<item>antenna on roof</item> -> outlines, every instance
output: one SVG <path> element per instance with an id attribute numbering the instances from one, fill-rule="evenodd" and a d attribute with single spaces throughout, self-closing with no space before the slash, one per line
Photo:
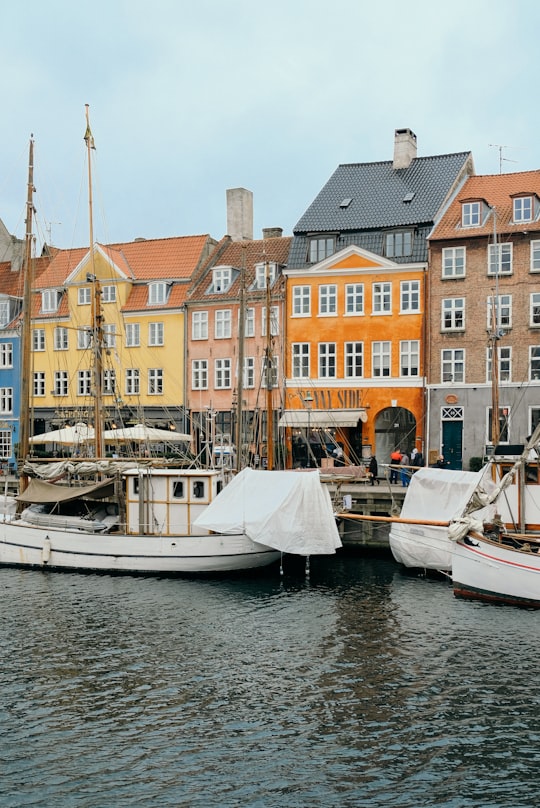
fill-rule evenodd
<path id="1" fill-rule="evenodd" d="M 517 163 L 517 161 L 508 159 L 509 158 L 504 158 L 502 153 L 503 149 L 512 148 L 509 146 L 497 144 L 489 144 L 488 143 L 489 147 L 497 148 L 499 152 L 499 173 L 502 174 L 502 166 L 503 162 L 510 162 Z"/>

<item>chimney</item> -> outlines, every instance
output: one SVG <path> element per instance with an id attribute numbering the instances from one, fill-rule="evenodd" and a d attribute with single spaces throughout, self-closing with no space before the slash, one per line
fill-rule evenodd
<path id="1" fill-rule="evenodd" d="M 271 228 L 263 228 L 262 235 L 263 239 L 278 238 L 282 237 L 283 233 L 283 228 L 277 227 Z"/>
<path id="2" fill-rule="evenodd" d="M 233 241 L 253 240 L 253 193 L 243 188 L 237 188 L 235 189 L 227 189 L 226 193 L 227 203 L 227 233 Z"/>
<path id="3" fill-rule="evenodd" d="M 408 168 L 417 155 L 417 139 L 415 134 L 409 128 L 395 130 L 393 168 L 395 170 Z"/>

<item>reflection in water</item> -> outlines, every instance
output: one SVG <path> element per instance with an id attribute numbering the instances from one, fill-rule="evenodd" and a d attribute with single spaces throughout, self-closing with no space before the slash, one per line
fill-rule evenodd
<path id="1" fill-rule="evenodd" d="M 282 579 L 274 569 L 252 578 L 170 579 L 91 576 L 0 570 L 1 639 L 3 654 L 0 748 L 0 806 L 265 806 L 527 806 L 535 804 L 540 721 L 536 682 L 537 613 L 456 601 L 447 583 L 403 576 L 391 560 L 340 557 L 312 560 L 310 578 L 288 563 Z"/>

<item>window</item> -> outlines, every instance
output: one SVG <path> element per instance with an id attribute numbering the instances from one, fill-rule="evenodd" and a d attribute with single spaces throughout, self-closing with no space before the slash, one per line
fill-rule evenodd
<path id="1" fill-rule="evenodd" d="M 332 255 L 335 250 L 335 241 L 334 237 L 316 237 L 309 240 L 309 263 L 316 263 Z"/>
<path id="2" fill-rule="evenodd" d="M 464 383 L 465 379 L 465 351 L 462 349 L 445 349 L 441 351 L 441 383 Z"/>
<path id="3" fill-rule="evenodd" d="M 57 311 L 60 299 L 60 294 L 59 290 L 53 289 L 48 290 L 44 290 L 42 293 L 42 311 L 50 313 Z"/>
<path id="4" fill-rule="evenodd" d="M 513 220 L 515 223 L 532 221 L 533 215 L 533 202 L 532 197 L 528 196 L 515 198 L 513 201 Z"/>
<path id="5" fill-rule="evenodd" d="M 68 376 L 67 371 L 55 371 L 54 376 L 54 396 L 68 396 Z"/>
<path id="6" fill-rule="evenodd" d="M 540 292 L 536 292 L 530 294 L 530 325 L 534 327 L 535 326 L 540 326 Z"/>
<path id="7" fill-rule="evenodd" d="M 254 388 L 255 384 L 255 361 L 254 357 L 244 357 L 244 367 L 243 384 L 244 388 Z"/>
<path id="8" fill-rule="evenodd" d="M 185 499 L 184 480 L 174 480 L 172 489 L 173 487 L 172 495 L 174 499 Z"/>
<path id="9" fill-rule="evenodd" d="M 82 396 L 90 396 L 92 391 L 92 374 L 90 370 L 79 370 L 78 374 L 77 395 Z"/>
<path id="10" fill-rule="evenodd" d="M 413 241 L 413 231 L 402 231 L 400 232 L 386 233 L 386 244 L 385 253 L 387 257 L 403 257 L 412 255 Z"/>
<path id="11" fill-rule="evenodd" d="M 510 412 L 508 407 L 501 407 L 499 409 L 499 443 L 509 443 L 509 420 Z M 492 439 L 492 407 L 488 407 L 487 443 L 490 443 Z"/>
<path id="12" fill-rule="evenodd" d="M 10 460 L 13 454 L 12 439 L 12 435 L 11 430 L 0 430 L 0 457 L 4 460 Z"/>
<path id="13" fill-rule="evenodd" d="M 34 329 L 33 332 L 32 343 L 32 347 L 34 352 L 45 351 L 45 333 L 44 329 Z"/>
<path id="14" fill-rule="evenodd" d="M 400 342 L 400 377 L 419 377 L 419 340 L 406 340 Z"/>
<path id="15" fill-rule="evenodd" d="M 346 342 L 344 346 L 344 372 L 345 378 L 363 378 L 363 342 Z"/>
<path id="16" fill-rule="evenodd" d="M 204 390 L 208 389 L 208 361 L 204 359 L 192 360 L 192 390 Z"/>
<path id="17" fill-rule="evenodd" d="M 540 271 L 540 240 L 534 240 L 536 241 L 531 241 L 530 246 L 531 255 L 530 260 L 530 268 L 532 272 Z"/>
<path id="18" fill-rule="evenodd" d="M 373 283 L 373 313 L 378 314 L 387 314 L 391 313 L 391 283 L 384 282 L 386 283 Z"/>
<path id="19" fill-rule="evenodd" d="M 503 274 L 507 275 L 512 273 L 512 243 L 505 243 L 503 244 L 490 244 L 488 250 L 488 275 Z"/>
<path id="20" fill-rule="evenodd" d="M 416 280 L 414 281 L 402 281 L 400 284 L 401 313 L 416 313 L 420 311 L 420 282 Z"/>
<path id="21" fill-rule="evenodd" d="M 479 201 L 462 204 L 462 227 L 476 227 L 480 225 L 481 221 L 481 205 Z"/>
<path id="22" fill-rule="evenodd" d="M 192 311 L 192 339 L 197 340 L 204 340 L 208 339 L 208 311 Z"/>
<path id="23" fill-rule="evenodd" d="M 57 351 L 68 350 L 68 329 L 64 327 L 55 327 L 54 332 L 54 350 Z"/>
<path id="24" fill-rule="evenodd" d="M 148 370 L 148 395 L 163 395 L 163 370 L 161 369 L 152 368 Z"/>
<path id="25" fill-rule="evenodd" d="M 106 348 L 114 348 L 116 345 L 116 328 L 115 324 L 105 324 L 103 327 L 103 334 L 104 344 Z"/>
<path id="26" fill-rule="evenodd" d="M 91 287 L 82 287 L 78 289 L 78 305 L 91 305 Z"/>
<path id="27" fill-rule="evenodd" d="M 270 306 L 270 328 L 271 336 L 275 336 L 279 335 L 279 306 Z M 262 330 L 261 332 L 263 337 L 267 335 L 267 315 L 266 317 L 267 308 L 262 306 Z"/>
<path id="28" fill-rule="evenodd" d="M 215 359 L 215 389 L 227 389 L 231 387 L 231 359 Z"/>
<path id="29" fill-rule="evenodd" d="M 310 343 L 294 343 L 292 346 L 292 376 L 296 379 L 307 379 L 310 375 Z"/>
<path id="30" fill-rule="evenodd" d="M 212 270 L 212 285 L 209 292 L 216 293 L 222 293 L 228 290 L 232 281 L 232 267 L 219 267 Z"/>
<path id="31" fill-rule="evenodd" d="M 502 347 L 497 346 L 498 366 L 498 379 L 502 382 L 511 382 L 511 347 L 506 346 Z M 486 379 L 489 384 L 492 380 L 492 348 L 488 346 L 486 354 Z"/>
<path id="32" fill-rule="evenodd" d="M 271 358 L 270 373 L 270 386 L 275 389 L 278 385 L 278 357 L 274 356 Z M 264 357 L 262 363 L 261 388 L 268 389 L 268 370 L 267 357 Z"/>
<path id="33" fill-rule="evenodd" d="M 441 326 L 442 330 L 463 330 L 465 326 L 465 303 L 464 298 L 451 298 L 442 300 L 442 321 Z"/>
<path id="34" fill-rule="evenodd" d="M 308 286 L 294 286 L 292 290 L 293 303 L 292 312 L 292 316 L 309 316 L 311 308 L 310 304 L 311 294 L 311 288 Z"/>
<path id="35" fill-rule="evenodd" d="M 215 339 L 231 338 L 231 309 L 225 310 L 216 310 L 215 315 Z"/>
<path id="36" fill-rule="evenodd" d="M 265 289 L 267 286 L 267 277 L 268 275 L 269 286 L 273 285 L 277 276 L 277 267 L 276 263 L 269 263 L 267 264 L 260 264 L 255 267 L 255 277 L 254 288 L 261 289 Z"/>
<path id="37" fill-rule="evenodd" d="M 111 303 L 116 302 L 116 285 L 104 285 L 102 288 L 102 299 L 101 297 L 103 303 Z"/>
<path id="38" fill-rule="evenodd" d="M 0 327 L 4 327 L 7 326 L 11 319 L 10 314 L 10 306 L 9 301 L 5 300 L 0 302 Z"/>
<path id="39" fill-rule="evenodd" d="M 126 370 L 126 395 L 138 395 L 140 391 L 140 370 L 131 368 Z"/>
<path id="40" fill-rule="evenodd" d="M 531 381 L 540 381 L 540 346 L 529 346 L 529 375 Z"/>
<path id="41" fill-rule="evenodd" d="M 336 378 L 336 343 L 319 343 L 318 349 L 319 357 L 319 378 Z"/>
<path id="42" fill-rule="evenodd" d="M 34 372 L 33 377 L 33 395 L 37 397 L 45 396 L 45 372 Z"/>
<path id="43" fill-rule="evenodd" d="M 329 285 L 321 285 L 319 288 L 319 315 L 323 315 L 336 314 L 337 310 L 337 286 L 333 284 Z"/>
<path id="44" fill-rule="evenodd" d="M 140 323 L 129 323 L 125 325 L 126 343 L 126 347 L 136 347 L 140 346 Z"/>
<path id="45" fill-rule="evenodd" d="M 109 369 L 104 371 L 103 376 L 103 393 L 106 395 L 114 395 L 116 388 L 116 373 L 114 369 Z"/>
<path id="46" fill-rule="evenodd" d="M 245 337 L 255 337 L 255 310 L 253 307 L 245 308 L 244 336 Z M 239 316 L 240 318 L 240 311 Z"/>
<path id="47" fill-rule="evenodd" d="M 390 377 L 391 357 L 391 341 L 377 341 L 372 343 L 372 377 Z"/>
<path id="48" fill-rule="evenodd" d="M 512 325 L 512 295 L 500 295 L 498 296 L 489 296 L 487 303 L 487 325 L 488 329 L 499 328 L 510 328 Z M 492 309 L 495 304 L 495 310 Z"/>
<path id="49" fill-rule="evenodd" d="M 11 414 L 13 411 L 13 388 L 9 387 L 0 388 L 0 413 L 5 415 L 6 414 Z"/>
<path id="50" fill-rule="evenodd" d="M 77 329 L 77 348 L 83 350 L 91 348 L 92 338 L 92 334 L 91 330 L 88 326 L 87 328 L 81 328 Z"/>
<path id="51" fill-rule="evenodd" d="M 0 368 L 9 368 L 13 367 L 13 343 L 9 342 L 0 343 Z"/>
<path id="52" fill-rule="evenodd" d="M 149 305 L 157 305 L 166 303 L 168 296 L 168 284 L 164 282 L 155 282 L 149 284 L 148 291 L 148 301 Z"/>
<path id="53" fill-rule="evenodd" d="M 360 315 L 364 313 L 364 285 L 360 283 L 356 284 L 347 284 L 345 287 L 345 315 Z"/>
<path id="54" fill-rule="evenodd" d="M 451 278 L 464 277 L 465 275 L 466 263 L 466 247 L 456 247 L 454 248 L 444 248 L 442 251 L 442 278 Z"/>
<path id="55" fill-rule="evenodd" d="M 156 322 L 154 323 L 149 323 L 149 340 L 148 344 L 152 347 L 164 345 L 164 322 Z"/>

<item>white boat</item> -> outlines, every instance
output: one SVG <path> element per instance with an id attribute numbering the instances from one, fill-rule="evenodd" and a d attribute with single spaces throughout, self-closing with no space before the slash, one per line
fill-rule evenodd
<path id="1" fill-rule="evenodd" d="M 406 567 L 450 573 L 452 566 L 452 556 L 454 545 L 449 536 L 449 526 L 452 521 L 460 519 L 467 513 L 472 513 L 478 521 L 495 511 L 493 505 L 489 511 L 482 510 L 482 504 L 477 495 L 471 503 L 473 495 L 481 493 L 484 498 L 495 487 L 486 477 L 485 468 L 478 472 L 458 471 L 434 468 L 420 468 L 412 477 L 405 496 L 400 515 L 391 521 L 389 539 L 391 551 L 396 561 Z"/>

